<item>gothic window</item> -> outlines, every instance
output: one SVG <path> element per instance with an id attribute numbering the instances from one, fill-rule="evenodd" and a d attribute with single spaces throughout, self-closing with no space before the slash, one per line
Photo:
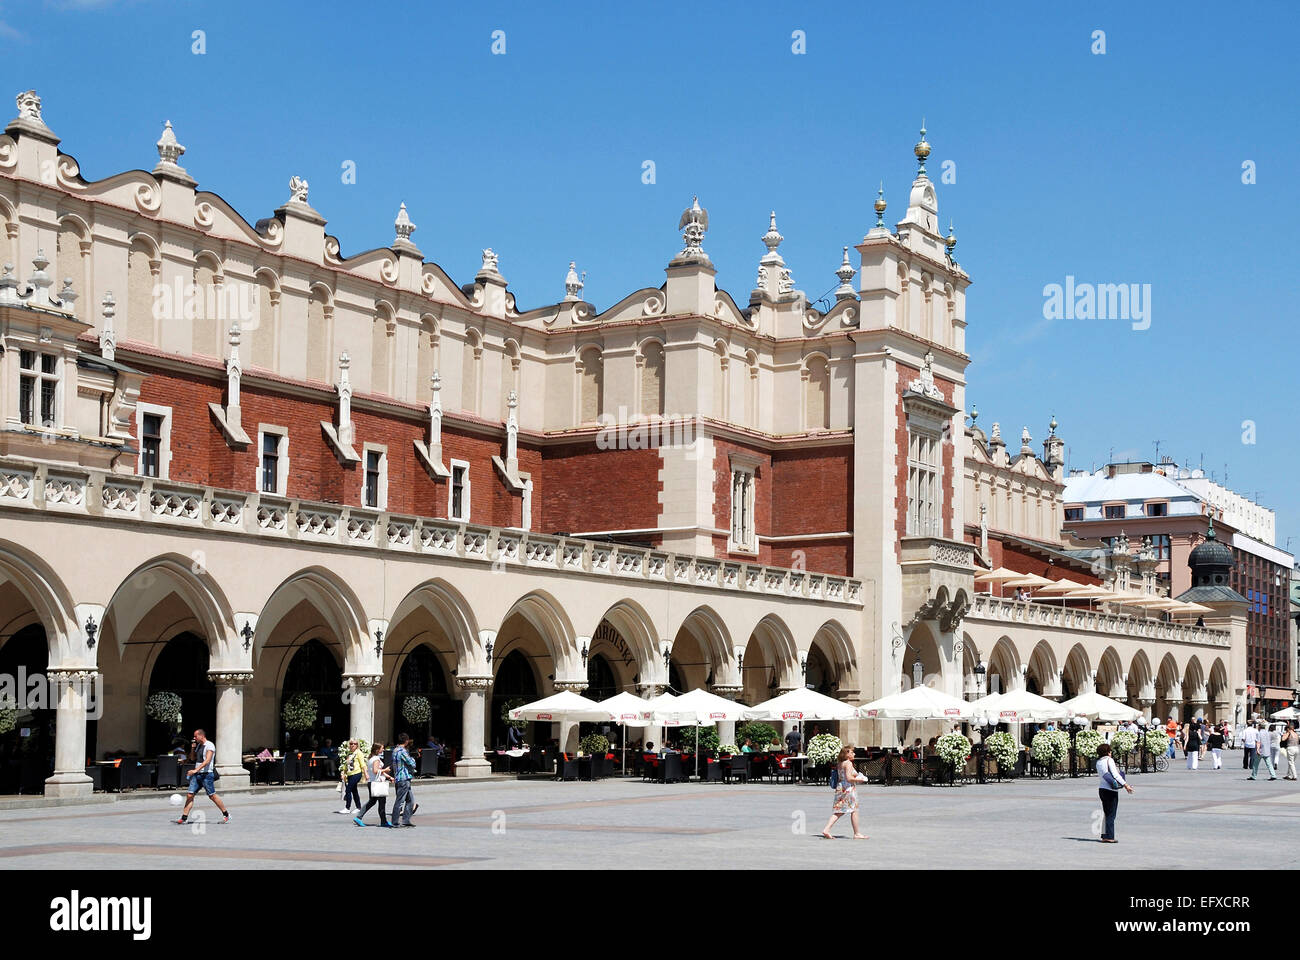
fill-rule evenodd
<path id="1" fill-rule="evenodd" d="M 755 491 L 755 470 L 751 467 L 733 467 L 731 474 L 731 514 L 730 549 L 749 552 L 756 552 L 757 540 L 754 519 Z"/>
<path id="2" fill-rule="evenodd" d="M 263 270 L 258 275 L 256 315 L 256 325 L 251 332 L 250 343 L 250 365 L 270 370 L 275 369 L 276 316 L 279 292 L 274 276 L 268 271 Z"/>
<path id="3" fill-rule="evenodd" d="M 369 508 L 382 510 L 387 508 L 387 475 L 386 452 L 382 447 L 371 447 L 367 445 L 365 452 L 365 464 L 363 488 L 363 505 Z"/>
<path id="4" fill-rule="evenodd" d="M 908 442 L 907 493 L 908 498 L 907 533 L 914 536 L 941 536 L 942 496 L 940 470 L 940 448 L 941 438 L 938 431 L 930 431 L 913 424 L 909 426 Z"/>
<path id="5" fill-rule="evenodd" d="M 283 428 L 262 427 L 259 432 L 259 441 L 258 490 L 263 493 L 287 496 L 288 460 L 288 437 Z"/>
<path id="6" fill-rule="evenodd" d="M 217 358 L 222 357 L 222 321 L 219 308 L 220 301 L 217 275 L 210 260 L 204 258 L 196 262 L 194 270 L 192 349 L 195 354 Z"/>

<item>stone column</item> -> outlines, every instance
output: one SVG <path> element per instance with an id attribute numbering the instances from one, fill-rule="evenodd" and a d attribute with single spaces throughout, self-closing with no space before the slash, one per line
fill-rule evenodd
<path id="1" fill-rule="evenodd" d="M 87 686 L 99 682 L 99 674 L 94 668 L 75 668 L 67 669 L 51 668 L 46 671 L 47 682 L 52 685 L 57 696 L 55 758 L 54 774 L 45 781 L 45 796 L 53 797 L 89 796 L 93 791 L 93 780 L 85 773 L 86 759 Z"/>
<path id="2" fill-rule="evenodd" d="M 485 722 L 485 700 L 492 683 L 492 677 L 458 677 L 458 683 L 463 693 L 462 710 L 462 741 L 461 758 L 455 763 L 454 776 L 470 778 L 488 776 L 491 772 L 491 765 L 485 758 L 484 732 Z"/>
<path id="3" fill-rule="evenodd" d="M 665 728 L 658 724 L 650 724 L 642 729 L 642 744 L 652 742 L 658 746 L 664 742 Z M 651 700 L 665 692 L 665 685 L 653 683 L 643 683 L 636 686 L 636 694 L 643 699 Z"/>
<path id="4" fill-rule="evenodd" d="M 1152 717 L 1155 703 L 1155 699 L 1147 697 L 1139 697 L 1137 701 L 1137 708 L 1141 711 L 1143 718 L 1149 721 Z"/>
<path id="5" fill-rule="evenodd" d="M 350 683 L 345 693 L 345 703 L 350 693 L 350 738 L 363 740 L 372 745 L 375 739 L 374 722 L 374 692 L 382 680 L 382 676 L 377 674 L 348 674 L 343 678 Z"/>
<path id="6" fill-rule="evenodd" d="M 579 734 L 579 722 L 567 720 L 553 724 L 562 751 L 569 753 L 576 753 L 578 749 Z M 585 680 L 556 680 L 553 685 L 556 692 L 569 691 L 580 695 L 586 690 L 588 685 Z"/>
<path id="7" fill-rule="evenodd" d="M 211 671 L 209 677 L 217 687 L 217 705 L 216 728 L 213 734 L 217 749 L 216 765 L 222 779 L 220 792 L 247 790 L 250 785 L 250 773 L 242 766 L 244 703 L 244 688 L 253 678 L 253 671 Z"/>
<path id="8" fill-rule="evenodd" d="M 738 746 L 735 742 L 736 723 L 732 721 L 719 721 L 716 726 L 719 738 L 719 744 L 732 744 Z M 717 695 L 733 701 L 738 700 L 744 689 L 738 685 L 714 685 L 713 692 Z"/>

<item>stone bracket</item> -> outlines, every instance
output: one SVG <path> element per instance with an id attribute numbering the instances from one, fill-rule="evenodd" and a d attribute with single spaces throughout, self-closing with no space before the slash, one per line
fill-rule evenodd
<path id="1" fill-rule="evenodd" d="M 449 469 L 442 462 L 441 444 L 432 451 L 420 440 L 414 440 L 413 443 L 417 457 L 426 471 L 436 480 L 444 480 L 449 478 L 451 474 Z"/>
<path id="2" fill-rule="evenodd" d="M 326 421 L 321 421 L 320 425 L 327 440 L 341 463 L 358 463 L 362 460 L 351 445 L 342 442 L 334 425 Z"/>
<path id="3" fill-rule="evenodd" d="M 252 442 L 243 429 L 240 420 L 238 408 L 224 409 L 218 404 L 213 402 L 208 405 L 211 413 L 221 430 L 228 446 L 238 449 L 243 449 Z"/>
<path id="4" fill-rule="evenodd" d="M 521 474 L 517 470 L 511 470 L 500 456 L 493 455 L 491 459 L 494 466 L 510 491 L 517 493 L 522 492 L 525 488 L 527 475 Z"/>

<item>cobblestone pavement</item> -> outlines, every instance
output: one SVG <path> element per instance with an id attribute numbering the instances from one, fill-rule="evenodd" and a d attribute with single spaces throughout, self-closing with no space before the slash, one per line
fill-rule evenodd
<path id="1" fill-rule="evenodd" d="M 181 827 L 168 821 L 178 815 L 165 794 L 72 806 L 0 810 L 0 869 L 42 868 L 215 869 L 252 866 L 261 869 L 381 868 L 609 868 L 938 868 L 945 867 L 1131 868 L 1236 867 L 1294 870 L 1300 862 L 1300 790 L 1292 781 L 1247 781 L 1238 760 L 1219 770 L 1186 771 L 1180 763 L 1164 774 L 1133 775 L 1136 794 L 1121 798 L 1116 846 L 1096 842 L 1100 826 L 1096 779 L 1034 780 L 955 787 L 860 787 L 862 822 L 870 841 L 853 842 L 846 817 L 836 828 L 841 838 L 829 843 L 817 837 L 830 811 L 832 791 L 825 787 L 765 783 L 656 785 L 628 779 L 591 783 L 497 780 L 476 783 L 416 781 L 417 829 L 380 830 L 375 808 L 363 830 L 335 811 L 341 803 L 328 787 L 226 795 L 233 821 L 223 825 L 214 806 L 200 795 L 194 808 L 207 819 Z"/>

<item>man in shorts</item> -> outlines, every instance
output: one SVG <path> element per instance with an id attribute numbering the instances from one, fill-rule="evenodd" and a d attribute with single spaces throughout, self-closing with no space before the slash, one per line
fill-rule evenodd
<path id="1" fill-rule="evenodd" d="M 215 767 L 216 751 L 215 744 L 206 738 L 205 730 L 199 729 L 194 732 L 194 767 L 188 772 L 188 789 L 186 801 L 181 816 L 174 823 L 183 824 L 187 822 L 195 797 L 202 788 L 223 814 L 223 823 L 229 823 L 230 813 L 215 791 Z"/>

